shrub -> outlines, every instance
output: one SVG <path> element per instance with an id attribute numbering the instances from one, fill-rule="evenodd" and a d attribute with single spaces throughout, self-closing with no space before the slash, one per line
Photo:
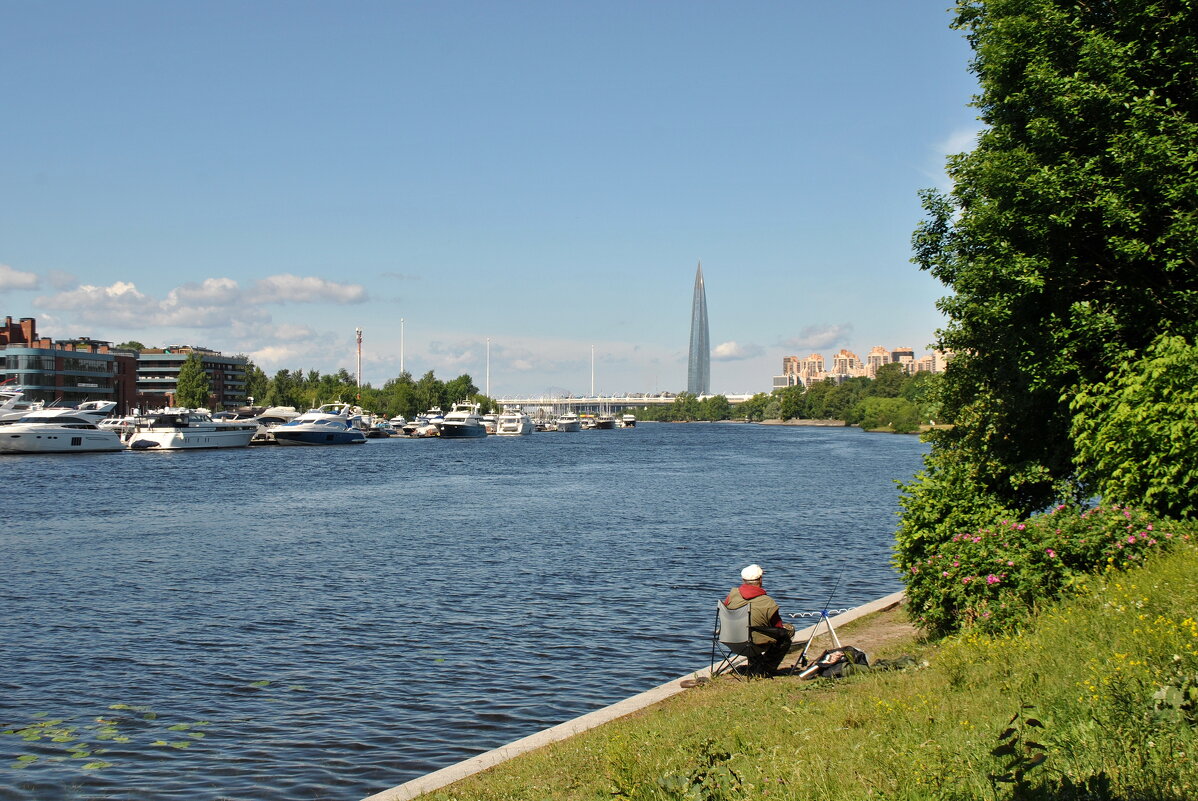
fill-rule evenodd
<path id="1" fill-rule="evenodd" d="M 905 574 L 909 607 L 916 622 L 932 634 L 945 635 L 967 626 L 984 632 L 1001 632 L 1016 627 L 1035 605 L 1056 598 L 1082 582 L 1087 575 L 1102 570 L 1124 569 L 1141 563 L 1147 554 L 1163 549 L 1176 540 L 1188 540 L 1190 527 L 1153 520 L 1144 512 L 1116 505 L 1108 505 L 1081 511 L 1062 506 L 1024 521 L 1002 521 L 930 546 L 922 559 L 907 566 Z"/>
<path id="2" fill-rule="evenodd" d="M 1157 513 L 1174 517 L 1194 517 L 1198 511 L 1198 428 L 1193 424 L 1198 403 L 1198 348 L 1181 337 L 1162 336 L 1155 340 L 1140 360 L 1127 359 L 1105 382 L 1081 389 L 1072 403 L 1072 434 L 1076 449 L 1074 461 L 1085 484 L 1106 499 L 1119 502 L 1134 501 Z"/>

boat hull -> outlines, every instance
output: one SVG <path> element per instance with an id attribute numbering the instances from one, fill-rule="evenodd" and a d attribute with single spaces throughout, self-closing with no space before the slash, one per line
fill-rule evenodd
<path id="1" fill-rule="evenodd" d="M 0 453 L 16 454 L 31 453 L 113 452 L 124 449 L 119 436 L 114 432 L 98 430 L 62 429 L 55 430 L 44 427 L 38 431 L 13 430 L 21 424 L 6 425 L 0 435 Z"/>
<path id="2" fill-rule="evenodd" d="M 359 430 L 347 428 L 343 430 L 331 430 L 327 427 L 322 427 L 318 430 L 294 430 L 288 431 L 281 428 L 272 432 L 278 445 L 317 446 L 357 444 L 363 444 L 367 441 L 365 435 Z"/>
<path id="3" fill-rule="evenodd" d="M 240 430 L 226 431 L 207 430 L 186 430 L 157 432 L 153 431 L 134 431 L 129 435 L 127 447 L 132 450 L 175 450 L 247 447 L 257 431 L 253 427 Z"/>
<path id="4" fill-rule="evenodd" d="M 487 429 L 482 425 L 465 425 L 449 421 L 442 423 L 440 430 L 440 436 L 443 438 L 478 438 L 487 436 Z"/>

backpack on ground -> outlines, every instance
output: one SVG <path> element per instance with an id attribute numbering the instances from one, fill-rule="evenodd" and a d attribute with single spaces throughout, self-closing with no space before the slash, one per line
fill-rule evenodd
<path id="1" fill-rule="evenodd" d="M 843 646 L 839 648 L 827 650 L 817 659 L 808 664 L 799 674 L 800 678 L 811 679 L 819 677 L 830 678 L 839 678 L 870 669 L 867 656 L 863 651 L 852 646 Z"/>

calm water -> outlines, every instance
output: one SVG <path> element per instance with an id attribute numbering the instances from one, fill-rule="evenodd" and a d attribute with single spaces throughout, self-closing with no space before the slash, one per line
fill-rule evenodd
<path id="1" fill-rule="evenodd" d="M 376 440 L 357 447 L 11 457 L 0 459 L 6 525 L 0 530 L 0 727 L 42 726 L 41 740 L 0 733 L 0 799 L 357 799 L 650 688 L 706 664 L 714 601 L 736 582 L 742 565 L 759 561 L 784 612 L 818 609 L 843 571 L 835 608 L 856 605 L 901 588 L 888 562 L 899 480 L 913 475 L 926 448 L 913 437 L 865 434 L 855 429 L 786 428 L 728 424 L 642 425 L 635 429 L 473 440 Z"/>

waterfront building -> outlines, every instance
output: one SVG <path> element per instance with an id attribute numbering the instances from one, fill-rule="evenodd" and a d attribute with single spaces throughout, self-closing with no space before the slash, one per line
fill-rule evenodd
<path id="1" fill-rule="evenodd" d="M 710 394 L 710 352 L 708 322 L 704 280 L 700 261 L 696 273 L 693 296 L 688 367 L 687 392 L 694 395 L 703 396 Z"/>
<path id="2" fill-rule="evenodd" d="M 90 400 L 111 401 L 117 403 L 116 412 L 126 414 L 136 403 L 136 357 L 134 353 L 116 348 L 110 342 L 94 340 L 86 337 L 58 341 L 38 335 L 35 318 L 21 318 L 16 324 L 9 315 L 0 329 L 0 379 L 23 389 L 22 400 L 69 406 Z"/>
<path id="3" fill-rule="evenodd" d="M 139 405 L 144 409 L 173 406 L 179 371 L 189 356 L 194 353 L 201 357 L 202 366 L 209 379 L 210 392 L 207 407 L 211 409 L 234 409 L 246 404 L 246 387 L 247 359 L 243 356 L 224 356 L 220 352 L 188 345 L 174 345 L 163 348 L 142 349 L 137 358 L 137 388 Z"/>
<path id="4" fill-rule="evenodd" d="M 869 352 L 864 362 L 852 351 L 843 348 L 833 357 L 830 371 L 825 369 L 825 362 L 822 354 L 814 353 L 802 359 L 797 356 L 784 356 L 782 374 L 773 377 L 773 390 L 799 385 L 809 386 L 813 383 L 830 379 L 840 382 L 852 377 L 864 377 L 875 378 L 880 367 L 887 364 L 899 363 L 907 374 L 925 371 L 935 373 L 944 372 L 946 364 L 953 354 L 937 350 L 916 360 L 913 348 L 906 346 L 900 346 L 892 350 L 876 345 Z"/>
<path id="5" fill-rule="evenodd" d="M 833 366 L 831 372 L 838 380 L 854 377 L 860 377 L 866 375 L 864 364 L 856 354 L 846 349 L 842 349 L 832 358 Z"/>
<path id="6" fill-rule="evenodd" d="M 886 364 L 890 363 L 890 351 L 881 346 L 874 346 L 870 351 L 866 358 L 866 375 L 871 378 L 876 377 L 878 368 Z"/>

